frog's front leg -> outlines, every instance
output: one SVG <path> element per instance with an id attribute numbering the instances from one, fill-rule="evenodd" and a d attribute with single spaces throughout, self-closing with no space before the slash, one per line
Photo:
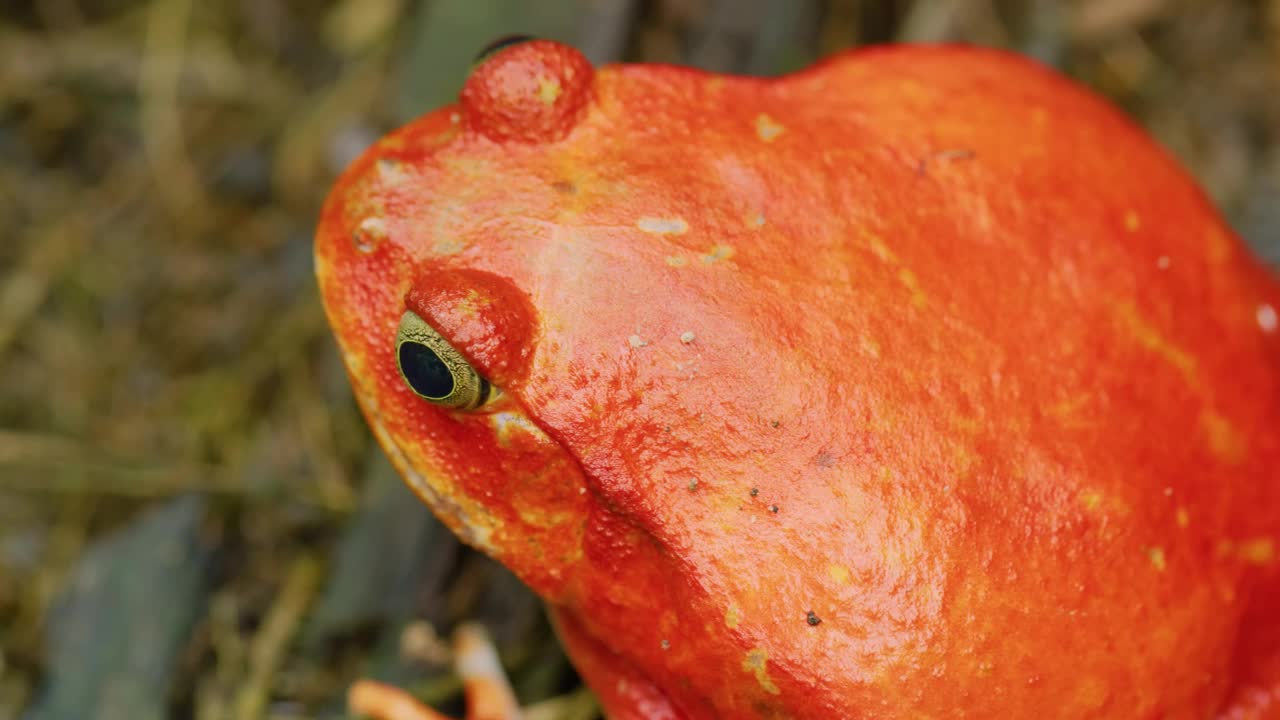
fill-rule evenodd
<path id="1" fill-rule="evenodd" d="M 464 624 L 454 632 L 454 667 L 463 684 L 467 707 L 465 720 L 519 720 L 521 714 L 515 696 L 502 669 L 495 649 L 486 632 L 478 625 Z M 352 714 L 383 720 L 451 720 L 447 717 L 424 705 L 404 690 L 372 680 L 361 680 L 354 684 L 348 693 L 348 705 Z"/>
<path id="2" fill-rule="evenodd" d="M 1240 637 L 1234 664 L 1235 684 L 1224 707 L 1219 713 L 1216 720 L 1280 720 L 1280 568 L 1271 568 L 1251 602 L 1242 620 Z"/>

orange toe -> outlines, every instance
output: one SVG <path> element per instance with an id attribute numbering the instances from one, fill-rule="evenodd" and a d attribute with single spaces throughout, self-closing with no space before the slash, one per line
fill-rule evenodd
<path id="1" fill-rule="evenodd" d="M 456 630 L 453 638 L 455 670 L 462 680 L 467 704 L 466 720 L 520 720 L 521 713 L 515 697 L 498 658 L 497 652 L 487 634 L 478 624 L 464 624 Z M 353 684 L 348 693 L 348 708 L 352 714 L 382 720 L 452 720 L 421 703 L 409 693 L 399 688 L 371 680 L 360 680 Z"/>
<path id="2" fill-rule="evenodd" d="M 375 718 L 379 720 L 452 720 L 446 716 L 436 712 L 421 703 L 410 694 L 402 689 L 372 680 L 360 680 L 353 684 L 348 693 L 348 706 L 350 713 L 356 716 Z"/>

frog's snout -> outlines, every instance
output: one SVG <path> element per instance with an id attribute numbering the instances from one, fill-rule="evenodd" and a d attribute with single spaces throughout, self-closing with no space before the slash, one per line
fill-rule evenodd
<path id="1" fill-rule="evenodd" d="M 460 101 L 466 130 L 477 132 L 494 141 L 533 143 L 557 141 L 567 135 L 582 117 L 591 98 L 594 68 L 582 53 L 570 46 L 547 40 L 526 40 L 517 43 L 505 44 L 484 55 L 467 80 L 461 92 Z"/>

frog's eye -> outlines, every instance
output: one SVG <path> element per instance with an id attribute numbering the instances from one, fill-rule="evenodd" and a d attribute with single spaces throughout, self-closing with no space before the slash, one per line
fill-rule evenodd
<path id="1" fill-rule="evenodd" d="M 395 345 L 396 359 L 401 376 L 414 393 L 435 404 L 452 408 L 468 410 L 477 408 L 488 402 L 496 394 L 492 385 L 474 369 L 468 361 L 433 328 L 412 311 L 406 311 L 402 316 Z"/>

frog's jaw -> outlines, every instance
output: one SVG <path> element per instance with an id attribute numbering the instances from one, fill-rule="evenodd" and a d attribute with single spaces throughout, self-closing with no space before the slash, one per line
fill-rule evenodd
<path id="1" fill-rule="evenodd" d="M 449 498 L 447 486 L 436 476 L 422 473 L 417 470 L 389 432 L 371 402 L 361 398 L 358 402 L 364 410 L 367 421 L 375 438 L 404 481 L 417 496 L 422 499 L 439 519 L 464 542 L 489 555 L 495 555 L 496 549 L 492 543 L 493 527 L 491 522 L 485 521 Z"/>
<path id="2" fill-rule="evenodd" d="M 582 558 L 583 520 L 589 500 L 580 469 L 561 447 L 524 415 L 509 396 L 502 401 L 507 406 L 490 412 L 453 412 L 430 406 L 420 398 L 374 393 L 353 377 L 356 395 L 376 439 L 406 483 L 450 530 L 466 543 L 500 561 L 542 597 L 553 603 L 563 599 L 565 588 Z"/>

